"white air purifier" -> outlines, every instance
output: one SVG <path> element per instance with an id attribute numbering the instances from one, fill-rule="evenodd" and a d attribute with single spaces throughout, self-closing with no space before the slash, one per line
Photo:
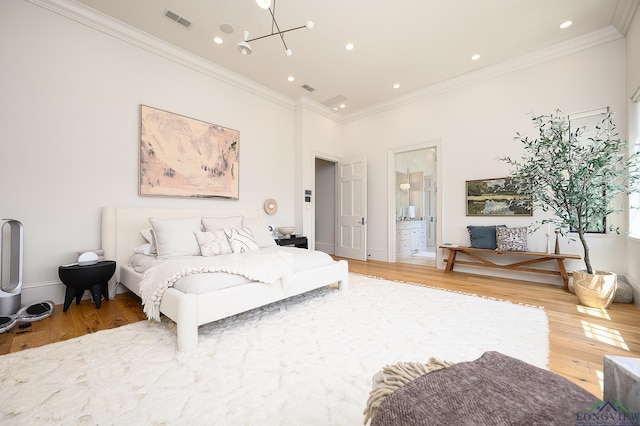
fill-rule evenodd
<path id="1" fill-rule="evenodd" d="M 0 225 L 0 317 L 10 316 L 15 314 L 21 309 L 21 295 L 23 263 L 23 226 L 19 221 L 12 219 L 1 219 Z"/>

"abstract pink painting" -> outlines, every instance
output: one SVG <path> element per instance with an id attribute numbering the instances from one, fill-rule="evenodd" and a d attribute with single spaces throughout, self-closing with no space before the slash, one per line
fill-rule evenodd
<path id="1" fill-rule="evenodd" d="M 239 131 L 143 105 L 141 105 L 139 163 L 139 195 L 146 196 L 192 197 L 201 198 L 220 197 L 234 199 L 239 199 Z"/>

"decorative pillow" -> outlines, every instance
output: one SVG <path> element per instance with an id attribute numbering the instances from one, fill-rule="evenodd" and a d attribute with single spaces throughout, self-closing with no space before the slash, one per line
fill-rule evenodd
<path id="1" fill-rule="evenodd" d="M 270 247 L 277 246 L 277 245 L 270 231 L 269 230 L 269 226 L 265 218 L 261 217 L 255 218 L 249 218 L 243 217 L 242 222 L 242 228 L 249 229 L 251 232 L 255 241 L 260 248 Z"/>
<path id="2" fill-rule="evenodd" d="M 528 251 L 527 246 L 527 227 L 510 228 L 504 227 L 496 227 L 496 232 L 497 250 L 506 251 Z"/>
<path id="3" fill-rule="evenodd" d="M 176 256 L 200 256 L 200 248 L 195 233 L 201 231 L 201 216 L 197 216 L 192 218 L 168 220 L 151 218 L 149 220 L 152 226 L 157 245 L 158 259 L 164 259 Z"/>
<path id="4" fill-rule="evenodd" d="M 471 242 L 471 247 L 476 248 L 488 249 L 495 250 L 497 246 L 496 239 L 496 230 L 497 226 L 473 226 L 469 225 L 467 229 L 469 233 Z M 504 227 L 506 225 L 499 225 L 500 227 Z"/>
<path id="5" fill-rule="evenodd" d="M 229 228 L 223 230 L 231 247 L 233 253 L 241 253 L 260 249 L 252 235 L 251 231 L 245 228 Z"/>
<path id="6" fill-rule="evenodd" d="M 232 251 L 226 236 L 223 230 L 219 229 L 211 232 L 196 232 L 195 234 L 199 244 L 202 257 L 203 256 L 213 256 L 232 253 Z"/>
<path id="7" fill-rule="evenodd" d="M 147 228 L 145 229 L 141 229 L 140 232 L 143 237 L 150 245 L 150 253 L 155 255 L 156 253 L 157 255 L 157 248 L 154 235 L 153 234 L 153 229 L 151 228 Z"/>
<path id="8" fill-rule="evenodd" d="M 236 228 L 242 228 L 242 216 L 234 216 L 232 217 L 203 217 L 202 222 L 204 229 L 204 231 L 209 232 L 214 231 L 219 229 Z"/>

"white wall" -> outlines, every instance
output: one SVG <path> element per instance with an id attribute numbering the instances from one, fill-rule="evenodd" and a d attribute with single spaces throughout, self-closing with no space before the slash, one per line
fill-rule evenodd
<path id="1" fill-rule="evenodd" d="M 625 100 L 627 104 L 628 130 L 628 138 L 630 145 L 640 145 L 640 103 L 633 103 L 630 98 L 640 87 L 640 9 L 638 9 L 626 37 L 626 83 Z M 637 306 L 640 306 L 640 261 L 640 239 L 636 238 L 628 238 L 626 262 L 628 266 L 627 279 L 634 287 L 634 300 Z M 639 217 L 640 215 L 636 209 L 633 213 Z"/>
<path id="2" fill-rule="evenodd" d="M 296 208 L 296 223 L 302 223 L 302 233 L 308 237 L 310 247 L 315 247 L 315 207 L 317 202 L 316 195 L 312 192 L 316 186 L 315 177 L 315 159 L 319 158 L 336 162 L 341 159 L 343 148 L 341 136 L 342 127 L 338 120 L 331 114 L 326 112 L 326 108 L 306 98 L 300 98 L 296 112 L 296 158 L 295 165 L 296 169 L 295 196 L 296 206 L 302 206 L 301 210 Z M 311 202 L 304 202 L 304 190 L 312 190 Z"/>
<path id="3" fill-rule="evenodd" d="M 75 261 L 77 250 L 100 248 L 101 206 L 211 207 L 225 209 L 261 208 L 265 199 L 272 197 L 279 202 L 279 211 L 269 222 L 281 227 L 294 223 L 295 167 L 282 167 L 294 164 L 295 106 L 293 101 L 265 91 L 258 93 L 227 82 L 196 66 L 187 66 L 180 60 L 171 60 L 25 1 L 0 1 L 0 94 L 0 217 L 15 218 L 23 223 L 25 239 L 23 303 L 52 299 L 61 303 L 64 288 L 57 278 L 57 266 Z M 144 104 L 235 129 L 240 131 L 240 200 L 138 197 L 139 104 Z M 238 80 L 234 75 L 228 75 L 226 81 Z"/>
<path id="4" fill-rule="evenodd" d="M 538 212 L 533 219 L 528 217 L 482 218 L 465 216 L 465 180 L 507 176 L 509 171 L 507 165 L 498 161 L 496 157 L 508 155 L 518 157 L 521 152 L 520 146 L 512 140 L 517 132 L 532 133 L 529 113 L 546 114 L 560 108 L 566 113 L 579 112 L 609 105 L 614 111 L 625 111 L 625 41 L 621 38 L 580 51 L 503 73 L 498 76 L 481 81 L 419 97 L 415 101 L 350 121 L 344 125 L 345 155 L 367 152 L 369 161 L 369 248 L 372 253 L 387 253 L 377 260 L 388 260 L 387 231 L 391 219 L 387 215 L 387 191 L 381 190 L 387 187 L 387 152 L 429 140 L 441 139 L 442 179 L 439 186 L 443 200 L 442 213 L 439 217 L 442 230 L 438 242 L 468 244 L 467 224 L 477 225 L 503 223 L 509 226 L 525 226 L 542 217 Z M 594 264 L 599 268 L 625 273 L 626 269 L 624 237 L 610 236 L 589 236 Z M 529 237 L 529 250 L 545 250 L 545 229 Z M 580 252 L 579 244 L 561 245 L 562 252 Z M 626 129 L 625 114 L 618 114 L 616 122 L 620 129 Z M 580 268 L 583 263 L 577 262 L 569 268 Z"/>

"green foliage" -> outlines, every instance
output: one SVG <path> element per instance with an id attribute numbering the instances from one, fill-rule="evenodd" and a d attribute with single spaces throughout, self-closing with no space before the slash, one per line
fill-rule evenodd
<path id="1" fill-rule="evenodd" d="M 539 132 L 538 138 L 530 139 L 518 133 L 514 139 L 523 144 L 524 153 L 520 160 L 514 160 L 509 157 L 499 158 L 512 166 L 511 175 L 524 182 L 522 190 L 532 196 L 534 206 L 556 216 L 540 223 L 554 223 L 561 231 L 571 230 L 577 233 L 584 250 L 584 261 L 588 273 L 593 273 L 589 255 L 589 249 L 585 234 L 588 230 L 601 227 L 603 218 L 621 209 L 612 206 L 612 201 L 619 195 L 637 188 L 639 164 L 637 154 L 627 155 L 627 143 L 619 139 L 613 120 L 613 113 L 609 113 L 592 129 L 580 128 L 570 131 L 568 118 L 559 110 L 552 114 L 532 117 L 534 126 Z"/>

